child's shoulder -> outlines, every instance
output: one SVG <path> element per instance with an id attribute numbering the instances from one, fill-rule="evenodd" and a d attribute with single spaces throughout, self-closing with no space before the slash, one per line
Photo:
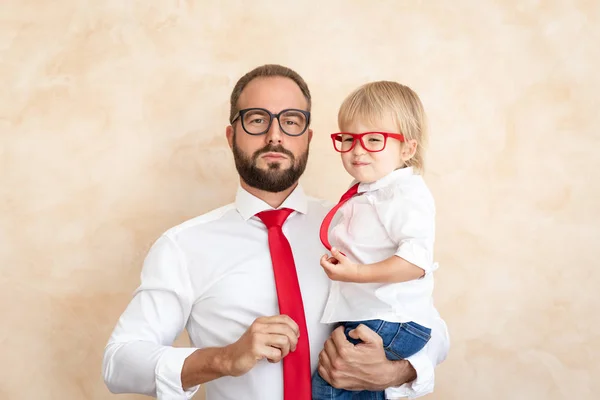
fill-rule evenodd
<path id="1" fill-rule="evenodd" d="M 381 190 L 380 196 L 380 200 L 385 201 L 391 201 L 403 199 L 414 199 L 429 200 L 433 201 L 433 196 L 422 176 L 417 174 L 413 174 L 403 179 L 397 179 Z"/>

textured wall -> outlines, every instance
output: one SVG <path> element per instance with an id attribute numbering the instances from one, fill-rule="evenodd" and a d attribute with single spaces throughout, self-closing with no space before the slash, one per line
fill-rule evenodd
<path id="1" fill-rule="evenodd" d="M 301 72 L 313 90 L 315 137 L 304 185 L 309 193 L 335 200 L 349 182 L 327 136 L 335 127 L 337 107 L 348 91 L 369 80 L 394 79 L 410 85 L 422 96 L 431 121 L 427 179 L 437 199 L 439 209 L 437 255 L 442 267 L 437 274 L 436 301 L 452 332 L 451 355 L 439 369 L 434 399 L 596 399 L 600 390 L 598 288 L 600 165 L 600 115 L 597 104 L 600 87 L 600 3 L 596 1 L 302 1 L 210 1 L 51 1 L 3 0 L 0 10 L 0 399 L 113 399 L 102 383 L 100 369 L 103 346 L 138 282 L 141 262 L 150 244 L 167 228 L 233 199 L 237 178 L 224 135 L 230 89 L 241 74 L 260 64 L 277 61 Z"/>

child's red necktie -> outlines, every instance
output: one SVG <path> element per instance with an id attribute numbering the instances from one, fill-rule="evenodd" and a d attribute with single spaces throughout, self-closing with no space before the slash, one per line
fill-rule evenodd
<path id="1" fill-rule="evenodd" d="M 326 248 L 331 251 L 331 246 L 328 239 L 328 233 L 329 227 L 333 218 L 335 214 L 342 205 L 347 201 L 358 193 L 359 182 L 350 188 L 347 192 L 343 194 L 340 200 L 337 205 L 332 208 L 325 217 L 321 225 L 320 230 L 320 237 L 321 241 Z"/>

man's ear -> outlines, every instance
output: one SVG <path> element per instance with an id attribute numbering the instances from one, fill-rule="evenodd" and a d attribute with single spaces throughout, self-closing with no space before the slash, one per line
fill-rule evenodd
<path id="1" fill-rule="evenodd" d="M 234 130 L 232 126 L 230 124 L 226 129 L 226 137 L 230 148 L 231 150 L 233 146 L 234 134 Z"/>
<path id="2" fill-rule="evenodd" d="M 308 131 L 308 139 L 309 143 L 311 142 L 313 135 L 313 130 L 309 128 Z"/>

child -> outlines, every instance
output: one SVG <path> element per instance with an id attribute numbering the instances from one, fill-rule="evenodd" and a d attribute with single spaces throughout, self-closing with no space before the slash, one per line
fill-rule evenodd
<path id="1" fill-rule="evenodd" d="M 338 124 L 342 132 L 331 134 L 335 150 L 341 153 L 341 158 L 346 171 L 355 178 L 351 188 L 325 218 L 321 227 L 321 241 L 331 251 L 332 257 L 325 255 L 321 258 L 321 265 L 332 281 L 328 300 L 322 318 L 323 323 L 342 323 L 348 340 L 356 345 L 361 342 L 353 330 L 362 323 L 382 336 L 386 357 L 391 360 L 405 359 L 422 349 L 430 338 L 429 320 L 433 308 L 432 297 L 433 283 L 432 272 L 438 267 L 433 261 L 433 249 L 435 229 L 435 207 L 433 198 L 420 174 L 423 169 L 423 153 L 427 135 L 423 107 L 418 95 L 409 88 L 395 82 L 381 81 L 362 85 L 345 99 L 338 113 Z M 333 388 L 316 372 L 313 377 L 313 399 L 385 399 L 385 392 L 354 392 Z M 329 232 L 329 226 L 336 212 L 340 217 Z M 329 235 L 335 247 L 329 246 Z"/>

